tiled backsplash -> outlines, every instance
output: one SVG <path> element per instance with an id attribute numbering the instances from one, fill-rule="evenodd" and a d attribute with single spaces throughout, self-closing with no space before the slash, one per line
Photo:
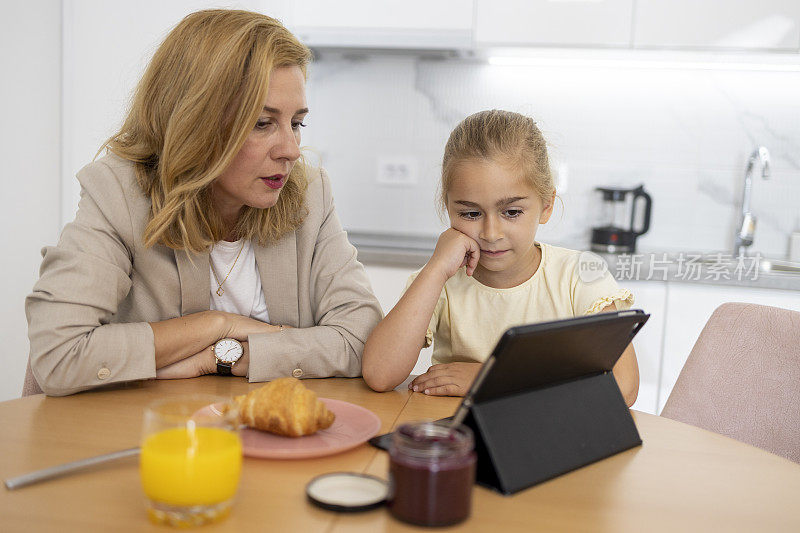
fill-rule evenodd
<path id="1" fill-rule="evenodd" d="M 578 248 L 588 248 L 589 227 L 597 221 L 595 186 L 634 186 L 642 183 L 654 199 L 651 231 L 639 240 L 639 249 L 672 251 L 689 250 L 704 251 L 732 249 L 747 156 L 760 144 L 770 148 L 773 174 L 768 182 L 754 177 L 752 209 L 758 220 L 753 251 L 775 256 L 786 256 L 790 233 L 800 226 L 800 72 L 786 72 L 616 67 L 493 66 L 485 63 L 375 54 L 349 57 L 327 57 L 324 52 L 311 69 L 309 83 L 310 127 L 304 131 L 304 144 L 317 153 L 330 173 L 340 218 L 347 229 L 379 233 L 435 235 L 442 229 L 434 204 L 443 147 L 451 128 L 469 113 L 488 108 L 505 108 L 534 116 L 549 142 L 554 170 L 566 169 L 567 182 L 554 218 L 540 229 L 542 240 Z M 419 181 L 407 187 L 377 183 L 377 159 L 385 156 L 416 157 Z"/>

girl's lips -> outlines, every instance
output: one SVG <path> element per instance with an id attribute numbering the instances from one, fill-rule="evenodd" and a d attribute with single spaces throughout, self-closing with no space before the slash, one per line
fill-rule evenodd
<path id="1" fill-rule="evenodd" d="M 507 250 L 502 250 L 494 251 L 484 250 L 482 249 L 480 253 L 488 257 L 499 257 L 509 251 Z"/>
<path id="2" fill-rule="evenodd" d="M 261 178 L 262 182 L 263 182 L 269 187 L 273 189 L 280 189 L 284 184 L 286 177 L 285 175 L 276 175 L 271 177 L 265 178 Z"/>

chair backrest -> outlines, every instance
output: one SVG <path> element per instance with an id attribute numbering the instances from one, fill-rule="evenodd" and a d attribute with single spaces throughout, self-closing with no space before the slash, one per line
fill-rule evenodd
<path id="1" fill-rule="evenodd" d="M 800 463 L 800 312 L 752 304 L 726 303 L 715 310 L 700 335 L 690 354 L 666 403 L 661 415 L 715 432 L 758 447 Z"/>
<path id="2" fill-rule="evenodd" d="M 39 394 L 43 392 L 37 381 L 35 379 L 32 373 L 30 364 L 30 360 L 28 360 L 24 382 L 22 392 L 23 397 L 36 394 Z"/>

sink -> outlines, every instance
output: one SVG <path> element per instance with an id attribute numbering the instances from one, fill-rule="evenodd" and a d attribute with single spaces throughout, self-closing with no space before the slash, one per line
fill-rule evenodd
<path id="1" fill-rule="evenodd" d="M 762 259 L 759 266 L 761 271 L 772 273 L 784 273 L 800 275 L 800 263 L 783 260 L 766 259 Z"/>
<path id="2" fill-rule="evenodd" d="M 746 269 L 750 268 L 754 261 L 758 260 L 758 270 L 763 273 L 770 274 L 777 274 L 800 275 L 800 262 L 794 262 L 782 259 L 774 259 L 761 257 L 757 255 L 748 255 L 743 259 L 744 263 L 739 266 Z M 733 269 L 740 264 L 738 258 L 733 256 L 729 253 L 715 252 L 717 253 L 691 254 L 686 257 L 696 264 L 703 265 L 703 267 L 711 266 L 722 267 Z M 673 261 L 678 261 L 677 257 L 672 257 Z"/>

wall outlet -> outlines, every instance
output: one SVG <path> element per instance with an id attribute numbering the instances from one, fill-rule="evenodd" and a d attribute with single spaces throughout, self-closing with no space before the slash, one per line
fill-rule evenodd
<path id="1" fill-rule="evenodd" d="M 418 176 L 417 167 L 418 169 L 417 158 L 413 156 L 381 156 L 377 158 L 377 181 L 379 184 L 394 185 L 413 185 L 417 183 Z"/>

